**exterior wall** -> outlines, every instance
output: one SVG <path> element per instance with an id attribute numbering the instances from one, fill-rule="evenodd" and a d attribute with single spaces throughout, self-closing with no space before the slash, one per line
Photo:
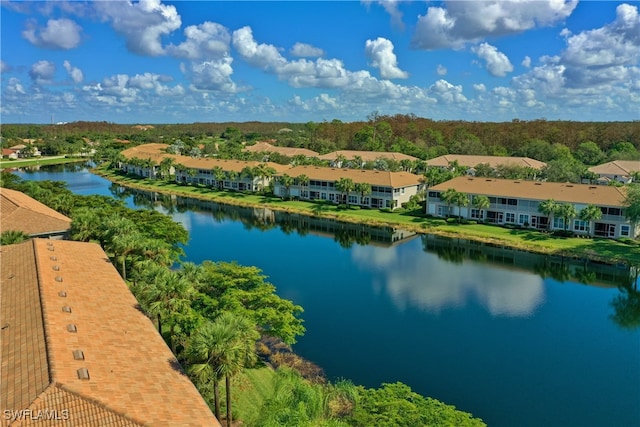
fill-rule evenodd
<path id="1" fill-rule="evenodd" d="M 539 229 L 564 230 L 565 228 L 562 218 L 552 216 L 548 217 L 538 211 L 540 200 L 490 197 L 491 205 L 481 213 L 472 207 L 471 202 L 473 195 L 469 195 L 469 205 L 459 210 L 457 205 L 449 206 L 438 197 L 433 196 L 438 191 L 431 191 L 427 193 L 426 213 L 437 217 L 458 216 L 474 220 L 480 220 L 490 223 L 505 225 L 510 224 Z M 625 237 L 634 238 L 640 234 L 640 228 L 638 224 L 632 224 L 625 218 L 623 210 L 620 206 L 606 206 L 596 205 L 604 211 L 601 218 L 588 224 L 576 217 L 570 220 L 570 224 L 566 229 L 580 235 L 594 235 L 598 237 L 620 238 Z M 578 213 L 588 204 L 573 204 Z"/>
<path id="2" fill-rule="evenodd" d="M 629 183 L 633 182 L 633 180 L 631 176 L 624 175 L 608 174 L 597 174 L 602 178 L 606 178 L 610 180 L 625 184 L 629 184 Z"/>

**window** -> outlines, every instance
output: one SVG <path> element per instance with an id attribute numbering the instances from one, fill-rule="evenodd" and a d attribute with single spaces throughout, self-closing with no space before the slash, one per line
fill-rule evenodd
<path id="1" fill-rule="evenodd" d="M 559 228 L 564 229 L 564 219 L 559 217 L 554 217 L 553 220 L 553 228 Z"/>
<path id="2" fill-rule="evenodd" d="M 448 213 L 447 206 L 443 205 L 438 205 L 437 215 L 442 217 L 447 216 Z"/>
<path id="3" fill-rule="evenodd" d="M 323 200 L 327 200 L 327 193 L 323 192 L 322 192 L 320 196 L 321 199 Z"/>
<path id="4" fill-rule="evenodd" d="M 335 201 L 335 193 L 330 193 L 329 196 L 329 200 L 331 201 Z"/>
<path id="5" fill-rule="evenodd" d="M 401 194 L 405 194 L 405 188 L 403 188 L 405 187 L 401 188 Z"/>
<path id="6" fill-rule="evenodd" d="M 439 193 L 435 191 L 429 191 L 428 193 L 428 197 L 431 198 L 437 198 L 439 197 Z"/>
<path id="7" fill-rule="evenodd" d="M 574 223 L 574 230 L 577 231 L 585 232 L 588 230 L 589 224 L 587 221 L 577 220 L 575 220 Z"/>
<path id="8" fill-rule="evenodd" d="M 508 199 L 507 202 L 507 204 L 513 206 L 517 206 L 517 199 Z"/>
<path id="9" fill-rule="evenodd" d="M 481 210 L 476 209 L 472 209 L 471 212 L 471 218 L 476 219 L 482 219 Z"/>
<path id="10" fill-rule="evenodd" d="M 529 215 L 523 214 L 519 214 L 518 223 L 521 224 L 528 224 L 529 222 Z"/>
<path id="11" fill-rule="evenodd" d="M 358 200 L 357 196 L 351 195 L 349 195 L 348 198 L 349 204 L 357 204 Z"/>
<path id="12" fill-rule="evenodd" d="M 507 212 L 505 215 L 505 222 L 510 223 L 515 223 L 515 214 L 510 212 Z"/>
<path id="13" fill-rule="evenodd" d="M 628 225 L 621 225 L 620 228 L 620 235 L 628 237 L 630 234 L 630 226 Z"/>

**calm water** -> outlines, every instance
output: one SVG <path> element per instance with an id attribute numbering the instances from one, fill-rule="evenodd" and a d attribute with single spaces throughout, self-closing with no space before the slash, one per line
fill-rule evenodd
<path id="1" fill-rule="evenodd" d="M 389 231 L 329 223 L 251 209 L 238 209 L 177 198 L 152 201 L 140 194 L 127 197 L 128 204 L 154 208 L 169 213 L 189 230 L 192 238 L 185 249 L 188 261 L 223 260 L 259 266 L 277 287 L 279 295 L 303 306 L 307 332 L 294 347 L 298 353 L 322 366 L 331 378 L 346 377 L 359 384 L 375 387 L 382 382 L 404 381 L 421 394 L 432 396 L 484 419 L 491 426 L 640 426 L 640 329 L 623 329 L 610 318 L 616 313 L 611 301 L 625 293 L 616 286 L 630 281 L 629 272 L 619 268 L 546 257 L 454 240 L 406 234 L 396 243 Z M 76 193 L 111 195 L 110 182 L 81 170 L 20 174 L 23 178 L 65 180 Z"/>

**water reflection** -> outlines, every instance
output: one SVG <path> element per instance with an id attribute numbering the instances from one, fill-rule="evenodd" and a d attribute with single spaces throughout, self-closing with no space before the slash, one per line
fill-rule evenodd
<path id="1" fill-rule="evenodd" d="M 352 251 L 352 258 L 361 268 L 377 271 L 382 279 L 378 286 L 384 287 L 396 306 L 401 309 L 411 306 L 436 313 L 450 307 L 464 307 L 470 298 L 476 298 L 493 316 L 530 316 L 544 300 L 544 288 L 542 279 L 534 274 L 503 269 L 488 269 L 481 264 L 471 260 L 463 261 L 457 257 L 455 269 L 446 263 L 440 262 L 437 257 L 429 256 L 415 251 L 399 253 L 401 248 L 382 249 L 369 246 L 363 247 L 357 246 Z"/>

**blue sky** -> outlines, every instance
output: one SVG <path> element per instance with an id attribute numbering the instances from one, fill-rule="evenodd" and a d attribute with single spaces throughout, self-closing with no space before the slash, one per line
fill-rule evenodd
<path id="1" fill-rule="evenodd" d="M 85 120 L 124 123 L 174 123 L 240 121 L 362 121 L 374 110 L 382 114 L 411 114 L 437 120 L 506 121 L 517 119 L 621 121 L 640 120 L 640 17 L 639 2 L 556 0 L 407 2 L 391 1 L 231 1 L 97 1 L 10 2 L 1 0 L 1 122 L 6 123 L 47 123 Z"/>

